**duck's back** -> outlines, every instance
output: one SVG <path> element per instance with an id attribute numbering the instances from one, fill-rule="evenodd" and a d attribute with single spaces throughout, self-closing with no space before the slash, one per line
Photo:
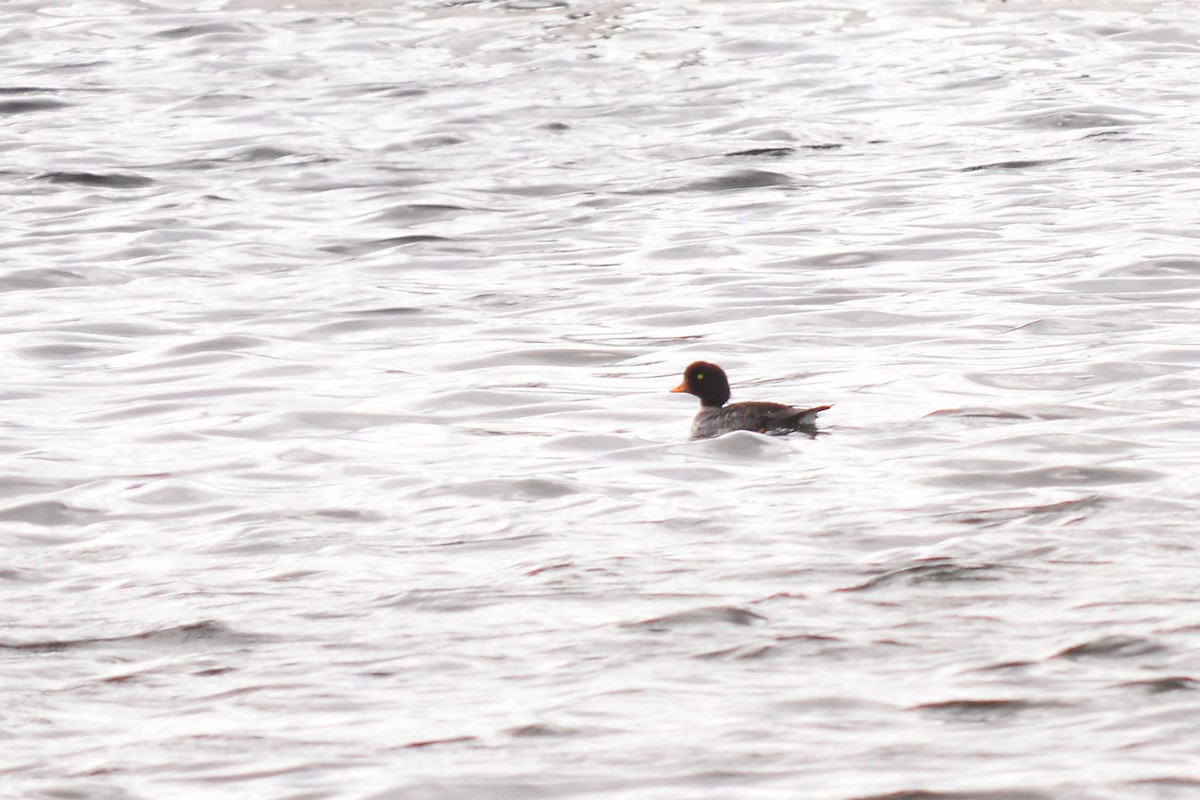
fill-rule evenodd
<path id="1" fill-rule="evenodd" d="M 690 438 L 697 439 L 709 438 L 740 430 L 746 430 L 767 434 L 779 435 L 814 427 L 818 413 L 831 407 L 821 406 L 804 409 L 779 403 L 754 401 L 729 404 L 721 407 L 703 407 L 694 420 Z"/>

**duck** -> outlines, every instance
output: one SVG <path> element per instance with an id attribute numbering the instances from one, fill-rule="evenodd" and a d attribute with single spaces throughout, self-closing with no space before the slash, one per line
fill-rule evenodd
<path id="1" fill-rule="evenodd" d="M 829 409 L 830 405 L 801 408 L 774 402 L 746 401 L 726 405 L 731 395 L 728 379 L 723 369 L 709 362 L 696 361 L 686 367 L 681 383 L 670 392 L 675 393 L 687 393 L 697 396 L 701 402 L 701 409 L 694 419 L 690 439 L 707 439 L 735 431 L 744 430 L 773 435 L 785 435 L 799 430 L 815 436 L 815 420 L 820 412 Z"/>

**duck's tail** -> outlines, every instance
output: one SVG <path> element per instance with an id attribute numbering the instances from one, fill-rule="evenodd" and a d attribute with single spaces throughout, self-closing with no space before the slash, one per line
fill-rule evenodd
<path id="1" fill-rule="evenodd" d="M 830 409 L 832 405 L 823 405 L 798 411 L 789 417 L 788 424 L 795 426 L 796 428 L 811 427 L 815 426 L 817 415 L 821 412 Z"/>

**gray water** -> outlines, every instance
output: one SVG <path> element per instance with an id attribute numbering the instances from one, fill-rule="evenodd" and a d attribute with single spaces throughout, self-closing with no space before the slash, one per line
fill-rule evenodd
<path id="1" fill-rule="evenodd" d="M 8 0 L 0 10 L 2 253 L 0 564 L 0 795 L 27 798 L 659 798 L 1039 800 L 1200 797 L 1200 489 L 1200 226 L 1200 9 L 1188 2 L 849 0 L 805 2 L 237 2 Z M 687 363 L 703 357 L 729 370 L 736 398 L 830 405 L 817 439 L 742 434 L 688 442 L 695 397 L 668 393 Z"/>

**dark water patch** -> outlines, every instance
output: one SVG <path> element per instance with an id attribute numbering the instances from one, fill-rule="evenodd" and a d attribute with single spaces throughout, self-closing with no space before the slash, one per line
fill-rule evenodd
<path id="1" fill-rule="evenodd" d="M 781 187 L 789 187 L 794 185 L 793 179 L 788 176 L 778 173 L 759 170 L 747 170 L 729 173 L 716 178 L 694 182 L 681 187 L 685 191 L 725 192 L 758 188 Z"/>
<path id="2" fill-rule="evenodd" d="M 67 62 L 59 64 L 55 64 L 46 68 L 46 72 L 86 70 L 92 70 L 110 65 L 112 62 L 108 60 L 93 60 L 91 61 Z"/>
<path id="3" fill-rule="evenodd" d="M 80 420 L 96 423 L 110 423 L 128 420 L 135 420 L 162 415 L 177 414 L 194 414 L 199 413 L 197 404 L 193 403 L 169 402 L 156 401 L 152 402 L 137 402 L 125 404 L 117 408 L 96 413 L 81 415 Z"/>
<path id="4" fill-rule="evenodd" d="M 216 116 L 233 109 L 243 109 L 249 106 L 257 99 L 255 95 L 246 93 L 227 91 L 210 91 L 187 97 L 177 108 L 202 110 Z M 191 163 L 199 165 L 207 164 L 216 165 L 236 160 L 236 157 L 227 156 L 213 159 L 194 159 Z"/>
<path id="5" fill-rule="evenodd" d="M 960 417 L 970 419 L 991 419 L 1011 421 L 1023 421 L 1035 419 L 1031 416 L 1006 409 L 982 408 L 959 408 L 938 410 L 927 414 L 925 418 L 952 417 Z"/>
<path id="6" fill-rule="evenodd" d="M 1135 325 L 1123 318 L 1112 318 L 1090 319 L 1060 315 L 1052 317 L 1042 317 L 1004 331 L 1005 334 L 1017 332 L 1047 336 L 1059 336 L 1078 337 L 1101 333 L 1111 333 L 1115 335 L 1124 335 L 1134 330 L 1146 330 L 1145 326 Z M 1070 282 L 1059 285 L 1067 286 Z M 1127 280 L 1125 285 L 1131 285 Z M 1091 279 L 1092 283 L 1097 279 Z"/>
<path id="7" fill-rule="evenodd" d="M 515 738 L 553 738 L 577 735 L 581 731 L 577 729 L 546 723 L 533 723 L 510 728 L 506 733 Z"/>
<path id="8" fill-rule="evenodd" d="M 632 353 L 625 351 L 588 348 L 562 347 L 560 348 L 534 348 L 508 351 L 494 354 L 484 357 L 455 362 L 449 366 L 454 369 L 494 368 L 505 365 L 580 366 L 589 366 L 610 365 L 627 359 Z"/>
<path id="9" fill-rule="evenodd" d="M 1128 131 L 1112 130 L 1104 130 L 1085 134 L 1081 137 L 1084 141 L 1091 139 L 1096 140 L 1109 141 L 1123 144 L 1132 142 L 1139 141 L 1140 137 L 1131 135 Z"/>
<path id="10" fill-rule="evenodd" d="M 376 513 L 354 508 L 343 508 L 332 507 L 314 509 L 305 515 L 309 517 L 323 520 L 346 521 L 359 523 L 378 522 L 383 521 L 384 517 Z"/>
<path id="11" fill-rule="evenodd" d="M 302 429 L 307 428 L 348 432 L 395 424 L 399 422 L 428 422 L 428 418 L 405 415 L 398 415 L 329 411 L 288 412 L 285 416 Z"/>
<path id="12" fill-rule="evenodd" d="M 386 249 L 416 244 L 455 241 L 446 237 L 434 235 L 409 235 L 380 239 L 369 240 L 352 243 L 323 246 L 319 250 L 339 255 L 349 255 L 354 256 L 367 254 Z"/>
<path id="13" fill-rule="evenodd" d="M 314 578 L 325 574 L 323 570 L 309 569 L 303 569 L 299 570 L 292 570 L 270 576 L 266 580 L 271 582 L 286 583 Z"/>
<path id="14" fill-rule="evenodd" d="M 1057 653 L 1054 657 L 1070 660 L 1101 659 L 1117 659 L 1132 658 L 1164 651 L 1165 647 L 1145 638 L 1140 637 L 1115 635 L 1100 638 L 1069 647 Z"/>
<path id="15" fill-rule="evenodd" d="M 793 262 L 796 266 L 810 266 L 825 269 L 854 269 L 873 265 L 890 260 L 890 255 L 880 251 L 853 251 L 848 250 L 823 253 L 798 259 Z M 850 296 L 854 299 L 864 298 L 862 294 L 856 293 Z"/>
<path id="16" fill-rule="evenodd" d="M 315 326 L 304 332 L 303 338 L 312 341 L 322 341 L 367 332 L 383 331 L 396 328 L 426 327 L 442 325 L 456 325 L 457 321 L 437 315 L 425 314 L 423 309 L 412 308 L 400 313 L 388 316 L 380 315 L 350 319 Z"/>
<path id="17" fill-rule="evenodd" d="M 699 467 L 680 467 L 678 468 L 644 468 L 640 471 L 647 475 L 693 485 L 707 481 L 718 481 L 730 478 L 731 472 L 717 468 Z M 639 456 L 632 453 L 621 452 L 614 453 L 617 458 L 623 460 L 636 460 Z M 629 448 L 626 442 L 626 449 L 640 453 L 641 448 Z"/>
<path id="18" fill-rule="evenodd" d="M 1030 661 L 1008 661 L 984 666 L 970 671 L 977 672 L 988 672 L 995 671 L 999 672 L 1020 671 L 1029 669 L 1036 666 L 1036 662 Z"/>
<path id="19" fill-rule="evenodd" d="M 391 306 L 371 309 L 364 309 L 354 313 L 375 317 L 382 317 L 405 316 L 420 313 L 425 309 L 416 307 L 406 306 Z"/>
<path id="20" fill-rule="evenodd" d="M 263 347 L 268 344 L 266 340 L 254 337 L 241 335 L 228 335 L 214 337 L 173 347 L 165 352 L 175 356 L 184 356 L 202 353 L 223 352 L 236 352 Z"/>
<path id="21" fill-rule="evenodd" d="M 1055 287 L 1083 295 L 1106 296 L 1123 299 L 1165 300 L 1170 292 L 1187 292 L 1192 295 L 1198 287 L 1193 277 L 1166 278 L 1159 277 L 1152 280 L 1136 277 L 1090 277 L 1076 280 L 1066 280 L 1056 283 Z M 1147 329 L 1146 325 L 1138 325 L 1122 318 L 1096 323 L 1101 329 L 1118 330 L 1124 333 Z"/>
<path id="22" fill-rule="evenodd" d="M 1085 379 L 1081 377 L 1078 371 L 1062 372 L 1031 372 L 1023 373 L 1007 372 L 1003 373 L 983 372 L 966 373 L 965 378 L 980 385 L 995 389 L 1024 391 L 1029 390 L 1037 391 L 1052 390 L 1077 391 L 1083 386 Z"/>
<path id="23" fill-rule="evenodd" d="M 171 335 L 176 333 L 178 328 L 140 322 L 117 320 L 101 320 L 66 324 L 59 327 L 60 331 L 122 339 L 146 339 L 151 337 Z"/>
<path id="24" fill-rule="evenodd" d="M 563 481 L 546 478 L 522 478 L 520 479 L 497 479 L 469 482 L 431 490 L 421 494 L 425 495 L 445 492 L 483 499 L 500 500 L 539 500 L 554 499 L 578 493 L 578 489 Z"/>
<path id="25" fill-rule="evenodd" d="M 1146 115 L 1124 109 L 1097 109 L 1079 108 L 1047 112 L 1042 112 L 1026 115 L 1017 119 L 1017 124 L 1021 127 L 1032 129 L 1053 129 L 1072 130 L 1101 127 L 1108 128 L 1121 128 L 1144 124 Z M 1113 112 L 1135 115 L 1144 119 L 1139 119 L 1129 116 L 1116 116 Z"/>
<path id="26" fill-rule="evenodd" d="M 425 740 L 407 743 L 399 746 L 404 749 L 425 749 L 433 747 L 458 744 L 477 741 L 477 737 L 463 735 L 465 736 L 459 736 Z"/>
<path id="27" fill-rule="evenodd" d="M 494 602 L 493 593 L 477 587 L 457 588 L 416 589 L 397 594 L 392 594 L 379 597 L 375 605 L 384 608 L 409 608 L 427 611 L 453 614 L 488 606 Z"/>
<path id="28" fill-rule="evenodd" d="M 51 267 L 32 267 L 32 269 L 7 272 L 4 277 L 0 278 L 0 291 L 22 291 L 28 289 L 55 289 L 61 287 L 76 287 L 90 282 L 88 278 L 70 270 L 62 270 Z"/>
<path id="29" fill-rule="evenodd" d="M 429 90 L 421 87 L 403 86 L 386 86 L 375 89 L 375 91 L 384 97 L 399 99 L 424 96 L 429 94 Z"/>
<path id="30" fill-rule="evenodd" d="M 246 148 L 237 152 L 234 157 L 237 160 L 245 162 L 260 162 L 273 161 L 294 156 L 296 152 L 280 148 L 261 145 Z"/>
<path id="31" fill-rule="evenodd" d="M 492 192 L 498 194 L 513 195 L 521 197 L 553 197 L 578 193 L 585 191 L 588 187 L 572 184 L 550 183 L 537 184 L 505 185 L 495 187 Z"/>
<path id="32" fill-rule="evenodd" d="M 198 507 L 203 507 L 208 513 L 228 511 L 231 506 L 214 504 L 213 500 L 224 499 L 218 494 L 184 478 L 168 474 L 157 476 L 131 476 L 132 482 L 126 487 L 130 493 L 129 498 L 130 502 L 148 506 L 180 506 L 189 507 L 189 512 L 194 513 Z"/>
<path id="33" fill-rule="evenodd" d="M 945 91 L 964 90 L 974 90 L 984 87 L 988 87 L 999 84 L 1005 80 L 1002 76 L 994 75 L 976 76 L 978 75 L 959 80 L 952 80 L 946 83 L 942 84 L 940 88 Z"/>
<path id="34" fill-rule="evenodd" d="M 416 224 L 430 220 L 443 218 L 471 212 L 477 210 L 461 206 L 438 204 L 424 204 L 419 203 L 398 205 L 372 215 L 370 219 L 377 222 L 381 221 L 402 224 Z"/>
<path id="35" fill-rule="evenodd" d="M 72 484 L 65 481 L 61 483 L 41 479 L 15 471 L 11 474 L 0 474 L 0 497 L 12 497 L 31 494 L 47 494 L 65 488 Z"/>
<path id="36" fill-rule="evenodd" d="M 527 394 L 516 391 L 505 391 L 498 389 L 467 389 L 458 391 L 443 392 L 432 397 L 427 404 L 422 407 L 431 411 L 451 411 L 464 408 L 519 408 L 523 410 L 522 416 L 527 413 L 538 414 L 548 405 L 555 410 L 566 410 L 562 404 L 554 404 L 531 402 L 532 398 Z"/>
<path id="37" fill-rule="evenodd" d="M 776 649 L 770 644 L 754 644 L 752 645 L 743 645 L 710 652 L 702 653 L 694 657 L 700 660 L 757 660 L 762 659 L 774 653 Z"/>
<path id="38" fill-rule="evenodd" d="M 189 159 L 167 163 L 165 166 L 171 169 L 197 171 L 205 171 L 225 168 L 233 159 L 225 158 L 205 158 L 203 159 Z M 206 200 L 228 202 L 234 202 L 233 198 L 212 193 L 201 195 Z"/>
<path id="39" fill-rule="evenodd" d="M 792 459 L 796 453 L 789 441 L 795 441 L 801 438 L 815 439 L 819 432 L 815 430 L 800 429 L 787 436 L 775 436 L 749 431 L 735 431 L 712 438 L 689 441 L 678 448 L 678 452 L 706 456 L 722 462 L 735 460 L 753 463 L 773 460 L 783 461 Z"/>
<path id="40" fill-rule="evenodd" d="M 897 328 L 910 326 L 927 325 L 937 318 L 931 315 L 913 315 L 879 311 L 867 309 L 856 309 L 845 311 L 839 310 L 818 312 L 820 317 L 826 319 L 839 326 L 844 326 L 850 329 L 865 328 Z"/>
<path id="41" fill-rule="evenodd" d="M 1032 168 L 1065 162 L 1071 160 L 1067 158 L 1057 158 L 1055 159 L 1040 159 L 1003 161 L 977 165 L 962 168 L 960 172 L 971 172 L 989 170 L 1012 170 Z"/>
<path id="42" fill-rule="evenodd" d="M 103 515 L 99 510 L 74 506 L 65 502 L 54 500 L 40 500 L 0 509 L 0 521 L 11 522 L 21 522 L 46 527 L 76 526 L 89 524 L 101 519 Z"/>
<path id="43" fill-rule="evenodd" d="M 556 436 L 541 445 L 545 449 L 581 452 L 600 455 L 615 454 L 619 458 L 629 454 L 621 452 L 637 446 L 638 442 L 626 436 L 613 433 L 569 433 Z M 713 479 L 726 473 L 706 468 L 695 468 L 695 472 L 688 468 L 678 468 L 680 472 L 674 472 L 669 468 L 665 468 L 659 473 L 647 469 L 648 474 L 658 474 L 680 480 L 692 480 Z"/>
<path id="44" fill-rule="evenodd" d="M 960 564 L 944 559 L 933 559 L 926 563 L 922 563 L 889 571 L 872 578 L 863 583 L 836 590 L 840 592 L 867 591 L 898 584 L 909 586 L 933 584 L 968 583 L 990 582 L 1002 580 L 1008 569 L 1002 566 L 990 564 L 968 565 Z"/>
<path id="45" fill-rule="evenodd" d="M 72 184 L 96 188 L 128 189 L 133 188 L 141 188 L 155 184 L 153 179 L 141 175 L 125 173 L 57 172 L 49 172 L 36 176 L 37 179 L 57 184 Z"/>
<path id="46" fill-rule="evenodd" d="M 625 623 L 622 627 L 647 630 L 655 632 L 664 632 L 686 627 L 708 627 L 728 625 L 741 626 L 750 626 L 766 621 L 766 617 L 751 611 L 734 606 L 718 606 L 684 611 L 632 623 Z"/>
<path id="47" fill-rule="evenodd" d="M 570 5 L 568 0 L 507 0 L 507 2 L 500 3 L 500 7 L 510 10 L 521 11 L 537 11 L 561 8 L 568 8 Z"/>
<path id="48" fill-rule="evenodd" d="M 0 567 L 0 581 L 12 583 L 45 583 L 46 581 L 42 574 L 34 572 L 32 570 L 4 567 Z"/>
<path id="49" fill-rule="evenodd" d="M 768 147 L 729 152 L 724 154 L 725 157 L 758 157 L 781 158 L 794 154 L 796 151 L 796 147 Z"/>
<path id="50" fill-rule="evenodd" d="M 736 646 L 699 654 L 694 657 L 700 660 L 737 660 L 752 661 L 796 653 L 797 657 L 811 653 L 815 650 L 826 650 L 832 645 L 840 646 L 842 641 L 834 637 L 814 635 L 780 637 L 770 643 L 756 643 Z"/>
<path id="51" fill-rule="evenodd" d="M 914 706 L 910 710 L 966 722 L 987 723 L 1008 720 L 1031 710 L 1061 708 L 1063 704 L 1008 699 L 1010 700 L 993 699 L 981 700 L 954 700 L 931 703 Z"/>
<path id="52" fill-rule="evenodd" d="M 152 376 L 138 379 L 138 384 L 173 382 L 179 380 L 179 375 L 189 371 L 201 370 L 215 364 L 228 363 L 233 355 L 225 350 L 216 352 L 202 352 L 175 358 L 162 358 L 146 363 L 121 367 L 120 372 L 130 374 L 148 374 Z M 250 374 L 260 377 L 272 377 L 280 375 L 301 374 L 311 372 L 311 368 L 277 366 L 272 369 L 257 370 Z"/>
<path id="53" fill-rule="evenodd" d="M 394 152 L 421 151 L 464 144 L 469 140 L 459 136 L 449 134 L 420 135 L 400 144 L 391 144 L 384 148 L 384 152 Z"/>
<path id="54" fill-rule="evenodd" d="M 1001 480 L 1019 487 L 1062 486 L 1085 486 L 1149 482 L 1162 478 L 1161 474 L 1150 470 L 1075 466 L 1060 466 L 1012 473 Z"/>
<path id="55" fill-rule="evenodd" d="M 20 348 L 16 351 L 24 357 L 36 361 L 76 361 L 92 359 L 129 351 L 106 347 L 69 344 L 56 344 L 38 345 Z"/>
<path id="56" fill-rule="evenodd" d="M 934 517 L 948 522 L 986 527 L 991 527 L 1020 519 L 1058 518 L 1063 515 L 1073 516 L 1072 523 L 1086 518 L 1085 512 L 1097 509 L 1106 503 L 1098 494 L 1077 500 L 1072 500 L 1049 504 L 983 510 L 970 512 L 955 512 Z"/>
<path id="57" fill-rule="evenodd" d="M 48 111 L 60 109 L 70 105 L 63 101 L 46 98 L 41 99 L 23 99 L 0 101 L 0 115 L 12 115 L 42 111 Z"/>
<path id="58" fill-rule="evenodd" d="M 550 575 L 568 574 L 573 576 L 579 574 L 576 563 L 566 560 L 548 564 L 539 565 L 525 571 L 524 574 L 527 577 L 534 577 Z"/>
<path id="59" fill-rule="evenodd" d="M 1166 776 L 1162 777 L 1144 779 L 1128 782 L 1128 786 L 1144 786 L 1153 787 L 1163 792 L 1155 795 L 1156 800 L 1167 800 L 1167 798 L 1179 798 L 1179 800 L 1192 800 L 1200 795 L 1200 779 L 1192 777 L 1176 776 Z"/>
<path id="60" fill-rule="evenodd" d="M 1152 48 L 1151 52 L 1158 54 L 1194 55 L 1197 50 L 1197 43 L 1191 26 L 1179 23 L 1172 18 L 1170 24 L 1131 25 L 1126 27 L 1111 26 L 1111 30 L 1105 35 L 1114 41 L 1147 43 L 1171 46 Z M 1098 32 L 1102 26 L 1096 26 Z"/>
<path id="61" fill-rule="evenodd" d="M 1200 276 L 1200 260 L 1189 258 L 1163 258 L 1134 264 L 1113 269 L 1102 273 L 1105 277 L 1122 275 L 1151 276 L 1167 275 L 1176 276 Z"/>
<path id="62" fill-rule="evenodd" d="M 1157 481 L 1163 477 L 1160 473 L 1144 470 L 1100 467 L 1070 466 L 1050 467 L 1030 470 L 1006 471 L 1002 468 L 1012 462 L 1001 462 L 993 465 L 980 464 L 974 469 L 963 468 L 951 474 L 928 478 L 924 481 L 931 486 L 990 488 L 1093 487 Z"/>
<path id="63" fill-rule="evenodd" d="M 197 642 L 222 641 L 233 643 L 247 643 L 254 638 L 236 632 L 219 622 L 207 620 L 199 622 L 168 627 L 125 636 L 105 637 L 84 637 L 76 639 L 47 640 L 24 642 L 0 641 L 0 650 L 44 653 L 69 651 L 77 649 L 116 644 L 135 644 L 174 645 Z"/>
<path id="64" fill-rule="evenodd" d="M 143 670 L 141 671 L 131 671 L 107 675 L 103 677 L 95 678 L 96 682 L 103 684 L 126 684 L 144 680 L 155 671 L 153 670 Z"/>
<path id="65" fill-rule="evenodd" d="M 203 668 L 194 670 L 190 674 L 200 677 L 216 677 L 228 674 L 237 670 L 232 667 L 212 667 L 210 668 Z"/>
<path id="66" fill-rule="evenodd" d="M 1189 677 L 1180 676 L 1167 677 L 1128 682 L 1118 685 L 1122 688 L 1136 689 L 1152 695 L 1180 692 L 1193 691 L 1200 689 L 1200 681 Z"/>
<path id="67" fill-rule="evenodd" d="M 211 36 L 225 39 L 229 34 L 258 37 L 261 33 L 252 25 L 221 22 L 212 22 L 177 27 L 154 32 L 151 36 L 164 39 L 177 40 Z"/>

